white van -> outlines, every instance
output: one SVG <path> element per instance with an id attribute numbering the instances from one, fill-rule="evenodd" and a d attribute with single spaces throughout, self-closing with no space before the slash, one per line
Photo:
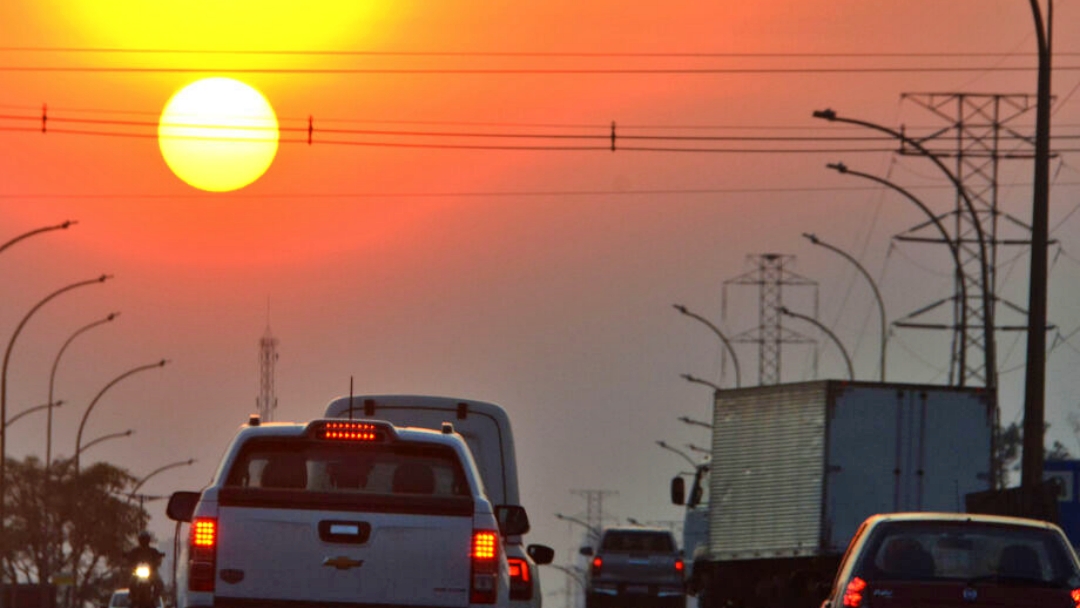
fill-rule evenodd
<path id="1" fill-rule="evenodd" d="M 335 399 L 326 408 L 324 418 L 341 418 L 386 420 L 397 426 L 438 429 L 445 423 L 452 423 L 455 431 L 464 438 L 480 471 L 487 495 L 492 504 L 520 506 L 520 500 L 514 441 L 509 418 L 505 410 L 496 404 L 468 399 L 434 396 L 402 395 L 361 395 Z M 551 563 L 553 557 L 552 548 L 536 544 L 524 547 L 521 535 L 507 535 L 503 539 L 511 573 L 510 598 L 513 608 L 539 608 L 543 600 L 535 565 Z"/>

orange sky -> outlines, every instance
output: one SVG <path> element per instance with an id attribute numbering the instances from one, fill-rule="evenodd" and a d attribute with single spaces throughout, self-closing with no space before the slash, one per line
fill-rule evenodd
<path id="1" fill-rule="evenodd" d="M 67 218 L 80 223 L 65 233 L 38 236 L 0 255 L 0 337 L 43 295 L 68 282 L 110 271 L 115 284 L 85 289 L 44 309 L 21 337 L 12 362 L 11 403 L 39 403 L 55 350 L 74 329 L 115 308 L 124 311 L 116 327 L 98 330 L 68 356 L 61 381 L 71 403 L 85 403 L 107 380 L 133 365 L 168 357 L 171 366 L 125 383 L 93 416 L 92 435 L 135 425 L 134 438 L 102 446 L 98 456 L 141 470 L 150 461 L 195 457 L 200 461 L 149 491 L 200 487 L 234 428 L 252 408 L 258 385 L 255 347 L 268 319 L 282 343 L 278 385 L 282 417 L 306 418 L 347 389 L 350 374 L 363 392 L 454 393 L 504 403 L 515 418 L 526 499 L 541 541 L 555 545 L 563 562 L 573 537 L 550 516 L 583 508 L 567 490 L 582 487 L 618 489 L 611 512 L 644 520 L 678 517 L 665 500 L 667 479 L 680 465 L 652 441 L 708 443 L 675 417 L 708 415 L 707 391 L 681 381 L 678 374 L 717 375 L 721 351 L 709 335 L 672 312 L 678 300 L 720 320 L 722 282 L 744 272 L 747 254 L 781 252 L 799 255 L 798 272 L 821 282 L 820 311 L 855 354 L 859 377 L 876 377 L 876 311 L 864 285 L 838 260 L 807 244 L 799 235 L 810 231 L 855 253 L 881 282 L 893 320 L 950 293 L 947 255 L 936 249 L 890 246 L 892 236 L 923 220 L 917 211 L 889 195 L 823 169 L 836 160 L 916 187 L 942 213 L 953 204 L 930 164 L 884 152 L 840 152 L 838 143 L 619 140 L 619 151 L 433 149 L 367 144 L 605 145 L 612 120 L 620 135 L 860 137 L 869 133 L 814 121 L 810 112 L 824 107 L 891 126 L 932 127 L 942 122 L 899 96 L 906 92 L 1023 93 L 1034 88 L 1033 28 L 1028 3 L 1017 0 L 802 1 L 538 2 L 154 2 L 87 0 L 12 0 L 0 8 L 0 240 Z M 231 75 L 261 90 L 286 128 L 302 128 L 314 116 L 315 145 L 284 142 L 267 174 L 247 188 L 225 194 L 201 193 L 170 174 L 153 137 L 158 112 L 174 92 L 197 77 Z M 1056 261 L 1050 315 L 1066 334 L 1080 325 L 1075 306 L 1078 269 L 1075 150 L 1058 157 L 1051 222 L 1065 252 Z M 1076 4 L 1057 3 L 1055 130 L 1060 148 L 1073 148 L 1080 119 Z M 891 379 L 942 383 L 942 338 L 899 332 L 889 354 Z M 1076 407 L 1075 350 L 1062 346 L 1050 359 L 1048 418 L 1070 443 L 1066 416 Z M 1016 161 L 1002 171 L 1002 206 L 1025 222 L 1030 166 Z M 595 136 L 594 140 L 328 134 L 323 129 Z M 370 73 L 363 70 L 644 70 L 745 69 L 746 73 Z M 1002 252 L 1002 296 L 1025 305 L 1026 257 Z M 756 301 L 745 292 L 730 304 L 724 327 L 739 332 L 756 324 Z M 16 457 L 39 450 L 41 422 L 28 420 L 11 441 Z M 629 151 L 632 146 L 767 148 L 775 152 L 714 153 Z M 1023 374 L 1002 375 L 1005 419 L 1015 418 Z M 809 377 L 808 353 L 793 348 L 783 361 L 786 380 Z M 92 49 L 191 51 L 304 51 L 308 54 L 102 53 Z M 78 405 L 58 416 L 57 440 L 68 454 Z M 1022 364 L 1023 341 L 1000 337 L 1005 369 Z M 822 346 L 821 376 L 836 377 L 843 369 L 837 354 Z M 757 351 L 745 345 L 743 368 L 756 371 Z M 64 127 L 111 132 L 113 136 L 64 134 Z M 40 133 L 41 104 L 48 104 L 50 133 Z M 843 147 L 890 148 L 892 144 L 868 140 Z M 105 119 L 105 124 L 65 123 L 65 119 Z M 969 71 L 932 71 L 943 66 L 975 66 Z M 332 136 L 355 145 L 322 144 Z"/>

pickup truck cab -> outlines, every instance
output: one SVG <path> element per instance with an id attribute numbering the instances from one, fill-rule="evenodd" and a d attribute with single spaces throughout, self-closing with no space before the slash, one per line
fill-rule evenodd
<path id="1" fill-rule="evenodd" d="M 528 524 L 521 507 L 494 506 L 489 502 L 470 450 L 449 423 L 436 430 L 397 427 L 386 421 L 315 420 L 308 423 L 261 423 L 256 416 L 233 439 L 211 484 L 200 493 L 178 492 L 169 500 L 169 517 L 190 523 L 189 546 L 181 566 L 179 607 L 248 608 L 260 606 L 415 606 L 455 608 L 508 607 L 509 598 L 509 565 L 498 541 L 500 530 L 517 533 Z"/>
<path id="2" fill-rule="evenodd" d="M 637 605 L 652 608 L 682 608 L 686 602 L 684 575 L 685 565 L 672 533 L 665 529 L 637 527 L 603 529 L 597 548 L 583 546 L 581 553 L 590 558 L 588 575 L 586 581 L 586 608 L 618 607 Z"/>
<path id="3" fill-rule="evenodd" d="M 471 452 L 482 477 L 486 493 L 495 504 L 521 505 L 513 434 L 507 412 L 500 405 L 476 400 L 437 396 L 384 394 L 340 397 L 328 404 L 324 413 L 324 418 L 365 419 L 387 420 L 396 425 L 437 429 L 445 422 L 451 422 L 456 432 L 463 437 Z M 510 599 L 512 608 L 540 608 L 542 601 L 537 565 L 551 563 L 554 554 L 551 548 L 537 544 L 525 546 L 522 536 L 525 530 L 518 533 L 506 533 L 502 538 L 510 569 Z"/>

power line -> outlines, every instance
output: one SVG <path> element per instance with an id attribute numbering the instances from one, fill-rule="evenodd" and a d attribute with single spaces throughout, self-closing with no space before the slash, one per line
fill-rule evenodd
<path id="1" fill-rule="evenodd" d="M 145 74 L 168 73 L 181 74 L 234 73 L 272 75 L 569 75 L 692 75 L 819 74 L 888 74 L 911 73 L 1007 73 L 1034 72 L 1036 67 L 977 66 L 971 67 L 882 67 L 820 68 L 808 67 L 786 68 L 299 68 L 264 68 L 212 66 L 192 67 L 76 66 L 7 66 L 0 66 L 0 72 L 11 73 L 112 73 Z M 1069 72 L 1080 71 L 1080 66 L 1055 66 L 1055 72 Z"/>

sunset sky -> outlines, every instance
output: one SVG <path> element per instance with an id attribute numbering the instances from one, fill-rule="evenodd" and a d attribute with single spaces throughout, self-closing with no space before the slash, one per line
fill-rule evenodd
<path id="1" fill-rule="evenodd" d="M 133 427 L 135 435 L 87 451 L 141 475 L 172 461 L 196 457 L 196 465 L 156 476 L 143 489 L 160 494 L 204 486 L 237 426 L 253 411 L 258 390 L 257 342 L 268 324 L 279 341 L 277 420 L 309 420 L 354 382 L 357 393 L 399 392 L 463 396 L 500 403 L 510 411 L 516 433 L 524 501 L 535 527 L 528 539 L 552 545 L 566 564 L 579 535 L 552 514 L 583 515 L 585 503 L 570 490 L 589 488 L 619 491 L 604 503 L 610 522 L 677 520 L 681 512 L 667 503 L 667 483 L 686 463 L 653 443 L 709 445 L 707 433 L 676 419 L 710 417 L 710 390 L 679 378 L 685 372 L 720 382 L 721 345 L 707 329 L 675 313 L 670 304 L 683 303 L 735 334 L 757 325 L 757 291 L 731 287 L 722 311 L 722 283 L 748 271 L 747 256 L 773 252 L 798 256 L 793 271 L 819 283 L 819 316 L 852 352 L 858 379 L 878 378 L 877 309 L 866 284 L 845 261 L 800 237 L 807 231 L 853 254 L 877 279 L 892 321 L 951 294 L 951 262 L 944 247 L 892 241 L 925 217 L 892 192 L 824 168 L 833 161 L 894 180 L 944 215 L 955 203 L 947 182 L 928 160 L 890 153 L 897 145 L 870 131 L 814 120 L 817 108 L 924 134 L 948 123 L 901 95 L 908 93 L 1035 94 L 1036 42 L 1029 3 L 1023 0 L 808 0 L 621 2 L 241 1 L 15 0 L 0 3 L 0 243 L 38 227 L 76 219 L 77 225 L 20 242 L 0 255 L 0 336 L 6 341 L 35 302 L 64 285 L 108 273 L 114 280 L 67 293 L 37 312 L 17 340 L 8 371 L 8 416 L 47 400 L 50 368 L 61 344 L 78 328 L 117 310 L 121 317 L 75 341 L 58 368 L 54 453 L 71 455 L 82 410 L 109 380 L 133 367 L 167 358 L 166 368 L 142 373 L 110 389 L 87 422 L 86 439 Z M 1054 139 L 1050 318 L 1064 338 L 1048 357 L 1047 410 L 1051 436 L 1080 453 L 1068 416 L 1080 413 L 1080 307 L 1080 92 L 1080 4 L 1055 2 Z M 195 189 L 173 174 L 159 150 L 156 125 L 167 100 L 185 85 L 212 76 L 229 76 L 262 92 L 280 122 L 281 142 L 268 171 L 248 187 L 222 194 Z M 947 334 L 896 329 L 889 345 L 888 380 L 936 384 L 947 381 Z M 999 334 L 1002 419 L 1017 420 L 1023 391 L 1024 340 Z M 1032 161 L 1012 159 L 1001 164 L 999 209 L 1023 222 L 1030 221 Z M 1022 247 L 1000 249 L 999 295 L 1026 307 L 1028 257 Z M 9 455 L 43 454 L 45 416 L 36 415 L 8 428 Z M 794 319 L 789 327 L 820 340 L 820 378 L 843 378 L 843 361 L 829 340 Z M 808 347 L 784 349 L 784 381 L 813 379 Z M 738 345 L 745 385 L 757 381 L 757 349 Z M 810 314 L 813 297 L 792 289 L 788 306 Z M 159 501 L 151 525 L 161 538 L 172 530 Z M 1011 124 L 1032 133 L 1033 111 Z M 545 578 L 548 591 L 562 587 L 562 576 Z M 1001 323 L 1024 323 L 1003 309 Z"/>

